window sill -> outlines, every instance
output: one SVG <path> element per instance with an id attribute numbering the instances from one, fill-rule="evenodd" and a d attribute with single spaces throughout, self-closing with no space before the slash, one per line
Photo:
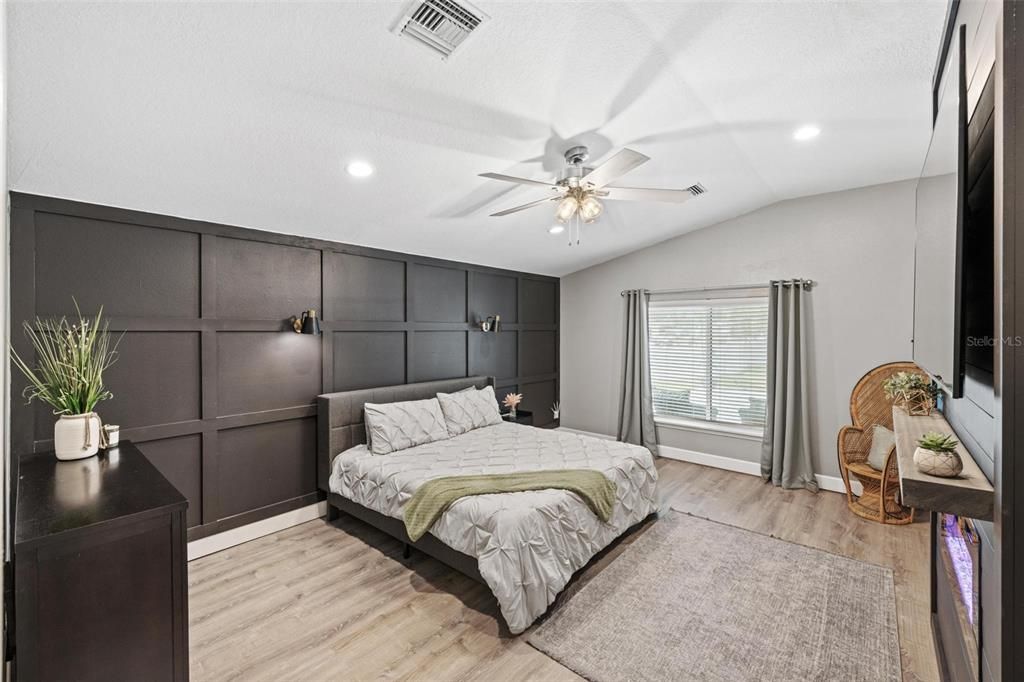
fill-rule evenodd
<path id="1" fill-rule="evenodd" d="M 686 431 L 705 433 L 741 438 L 760 442 L 763 438 L 763 428 L 686 419 L 682 418 L 656 417 L 654 419 L 656 426 Z"/>

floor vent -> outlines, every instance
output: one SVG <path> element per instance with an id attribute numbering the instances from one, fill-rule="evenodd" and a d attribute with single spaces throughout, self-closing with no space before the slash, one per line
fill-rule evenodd
<path id="1" fill-rule="evenodd" d="M 483 13 L 465 3 L 455 2 L 451 0 L 416 0 L 399 21 L 395 30 L 399 34 L 412 38 L 425 45 L 446 58 L 487 18 Z"/>
<path id="2" fill-rule="evenodd" d="M 707 190 L 702 184 L 698 183 L 687 188 L 686 189 L 694 196 L 698 196 L 704 194 Z"/>

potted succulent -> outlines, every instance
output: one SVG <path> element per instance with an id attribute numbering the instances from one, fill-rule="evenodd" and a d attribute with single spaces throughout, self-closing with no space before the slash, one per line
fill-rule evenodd
<path id="1" fill-rule="evenodd" d="M 883 382 L 883 388 L 885 395 L 897 405 L 904 408 L 911 415 L 925 416 L 929 415 L 934 407 L 938 390 L 928 377 L 921 373 L 904 371 L 895 373 Z"/>
<path id="2" fill-rule="evenodd" d="M 54 427 L 54 446 L 57 458 L 63 460 L 81 459 L 96 454 L 101 444 L 101 423 L 94 411 L 98 403 L 113 396 L 103 383 L 103 373 L 116 361 L 119 338 L 112 342 L 106 323 L 102 321 L 102 307 L 93 319 L 83 318 L 76 301 L 77 320 L 36 318 L 34 325 L 24 321 L 24 330 L 35 351 L 35 365 L 31 366 L 12 348 L 11 352 L 12 362 L 25 376 L 29 383 L 22 394 L 30 401 L 37 399 L 49 405 L 58 419 Z"/>
<path id="3" fill-rule="evenodd" d="M 919 470 L 923 473 L 939 477 L 956 477 L 963 471 L 963 461 L 957 452 L 958 440 L 950 435 L 934 432 L 927 432 L 919 440 L 914 455 L 914 461 Z"/>

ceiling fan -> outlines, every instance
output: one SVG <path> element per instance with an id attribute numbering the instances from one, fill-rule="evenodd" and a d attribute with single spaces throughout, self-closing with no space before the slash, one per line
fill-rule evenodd
<path id="1" fill-rule="evenodd" d="M 698 183 L 684 189 L 664 189 L 619 187 L 609 184 L 651 159 L 645 155 L 625 147 L 595 169 L 584 165 L 589 158 L 588 149 L 584 146 L 574 146 L 565 152 L 566 169 L 555 179 L 547 182 L 495 173 L 481 173 L 480 177 L 527 185 L 543 186 L 549 189 L 551 196 L 493 213 L 492 217 L 504 216 L 551 202 L 556 202 L 555 219 L 561 224 L 570 223 L 570 244 L 573 244 L 572 227 L 576 230 L 575 243 L 579 243 L 581 224 L 593 223 L 603 212 L 602 200 L 651 201 L 681 203 L 706 192 L 704 186 Z M 553 227 L 553 233 L 562 231 Z"/>

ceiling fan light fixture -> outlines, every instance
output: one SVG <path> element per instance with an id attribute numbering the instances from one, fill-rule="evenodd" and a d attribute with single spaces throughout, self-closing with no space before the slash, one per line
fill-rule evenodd
<path id="1" fill-rule="evenodd" d="M 591 223 L 599 217 L 603 210 L 603 205 L 597 198 L 592 195 L 588 195 L 582 202 L 579 209 L 581 217 L 585 223 Z"/>
<path id="2" fill-rule="evenodd" d="M 556 210 L 555 216 L 558 221 L 563 223 L 571 219 L 576 212 L 580 207 L 579 201 L 574 197 L 567 195 L 559 204 Z"/>
<path id="3" fill-rule="evenodd" d="M 705 187 L 698 183 L 683 189 L 662 189 L 618 186 L 614 184 L 619 178 L 651 159 L 645 155 L 632 149 L 624 148 L 593 168 L 584 165 L 590 155 L 585 146 L 575 146 L 564 153 L 566 168 L 554 178 L 548 181 L 512 176 L 501 173 L 480 173 L 481 177 L 519 185 L 540 186 L 549 190 L 548 196 L 523 204 L 492 213 L 492 217 L 505 216 L 540 206 L 550 206 L 550 202 L 555 202 L 555 222 L 548 227 L 548 232 L 554 236 L 568 232 L 570 245 L 580 244 L 583 225 L 594 223 L 604 212 L 603 200 L 626 201 L 651 201 L 681 203 L 706 193 Z M 428 0 L 432 3 L 445 2 L 450 0 Z"/>

